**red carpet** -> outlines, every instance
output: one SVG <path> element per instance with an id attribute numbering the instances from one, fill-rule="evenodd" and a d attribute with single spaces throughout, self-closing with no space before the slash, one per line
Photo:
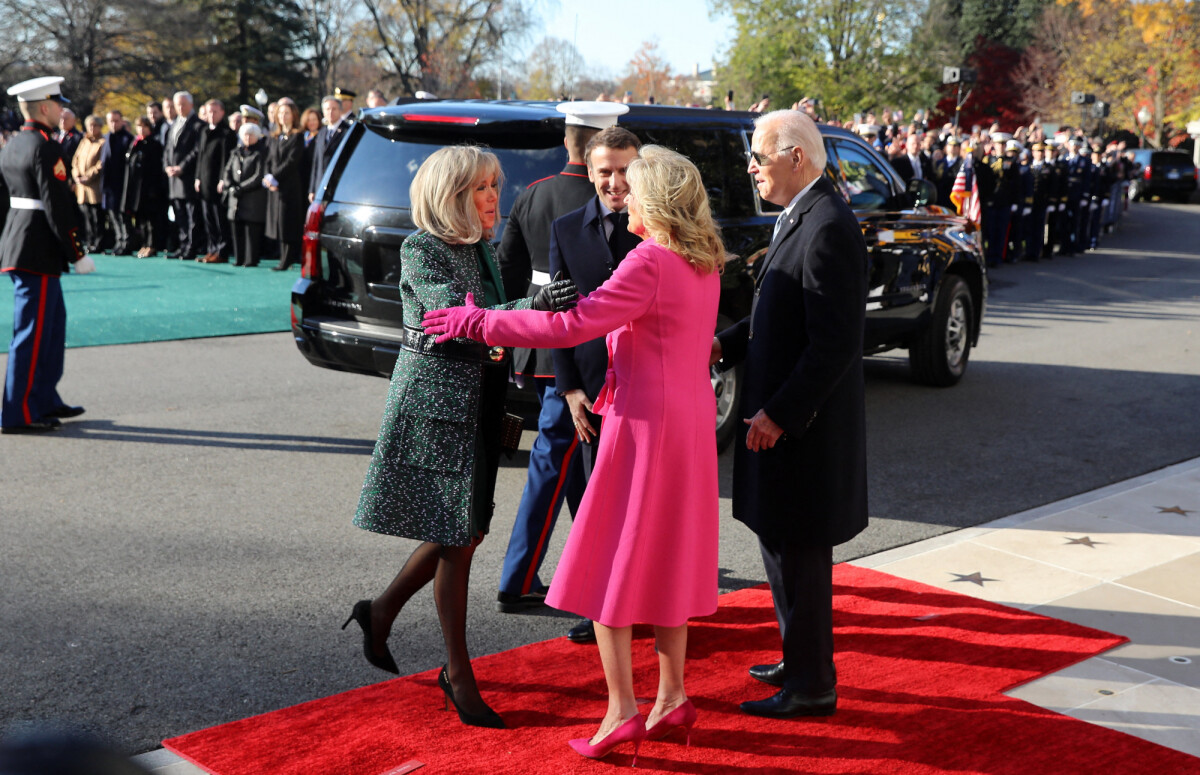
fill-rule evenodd
<path id="1" fill-rule="evenodd" d="M 1043 773 L 1179 773 L 1200 771 L 1199 759 L 1127 735 L 1078 721 L 1000 694 L 1009 688 L 1063 668 L 1124 642 L 1123 638 L 848 565 L 838 565 L 834 577 L 839 709 L 833 718 L 777 721 L 747 717 L 736 708 L 740 701 L 769 695 L 771 690 L 746 676 L 747 666 L 778 659 L 778 639 L 769 592 L 761 587 L 724 595 L 716 615 L 694 622 L 690 631 L 688 690 L 700 713 L 690 749 L 674 737 L 643 745 L 636 772 L 739 773 L 927 773 L 1039 775 Z M 601 761 L 584 760 L 568 748 L 566 739 L 591 735 L 604 711 L 604 685 L 596 651 L 560 638 L 477 659 L 474 667 L 486 697 L 512 728 L 501 731 L 463 727 L 452 712 L 444 712 L 435 671 L 404 677 L 167 740 L 163 745 L 217 775 L 399 775 L 412 760 L 425 764 L 424 773 L 598 773 L 631 763 L 629 745 Z M 639 696 L 653 698 L 658 677 L 650 629 L 635 629 L 634 664 Z"/>

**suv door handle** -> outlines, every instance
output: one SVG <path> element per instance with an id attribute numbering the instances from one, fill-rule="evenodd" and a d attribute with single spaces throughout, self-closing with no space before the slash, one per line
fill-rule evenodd
<path id="1" fill-rule="evenodd" d="M 371 242 L 392 247 L 400 247 L 406 238 L 412 234 L 412 230 L 401 229 L 377 226 L 371 226 L 364 230 L 363 235 L 364 242 Z"/>

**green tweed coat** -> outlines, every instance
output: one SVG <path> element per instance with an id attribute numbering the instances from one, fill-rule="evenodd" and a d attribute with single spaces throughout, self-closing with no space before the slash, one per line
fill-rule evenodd
<path id="1" fill-rule="evenodd" d="M 472 539 L 473 477 L 482 472 L 476 461 L 484 364 L 402 351 L 396 361 L 379 434 L 360 497 L 354 524 L 369 531 L 456 546 L 469 545 Z M 406 238 L 401 249 L 401 291 L 404 325 L 420 330 L 425 311 L 462 305 L 469 291 L 481 306 L 485 297 L 477 245 L 452 245 L 422 231 Z M 489 272 L 503 303 L 503 285 L 492 245 L 481 241 Z M 528 309 L 528 298 L 499 305 L 505 309 Z"/>

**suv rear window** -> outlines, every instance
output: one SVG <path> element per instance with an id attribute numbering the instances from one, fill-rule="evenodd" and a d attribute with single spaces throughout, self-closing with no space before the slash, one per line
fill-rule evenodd
<path id="1" fill-rule="evenodd" d="M 390 139 L 364 124 L 364 129 L 339 176 L 334 195 L 335 200 L 342 203 L 402 208 L 410 208 L 409 188 L 418 169 L 426 158 L 441 147 L 454 142 L 452 138 L 443 137 L 438 142 L 398 141 Z M 517 196 L 530 182 L 559 173 L 565 162 L 565 152 L 561 142 L 546 148 L 488 148 L 498 156 L 505 178 L 501 199 L 502 212 L 505 216 Z"/>
<path id="2" fill-rule="evenodd" d="M 1153 152 L 1150 157 L 1150 163 L 1152 167 L 1156 169 L 1185 169 L 1190 170 L 1193 166 L 1191 158 L 1186 153 L 1168 152 Z"/>

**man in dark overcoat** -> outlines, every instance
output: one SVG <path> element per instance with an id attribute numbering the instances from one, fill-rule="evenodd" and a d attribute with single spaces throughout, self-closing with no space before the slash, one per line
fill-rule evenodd
<path id="1" fill-rule="evenodd" d="M 752 677 L 781 689 L 768 699 L 741 703 L 744 712 L 772 717 L 833 714 L 837 702 L 832 623 L 832 548 L 859 534 L 868 525 L 864 387 L 862 360 L 868 264 L 866 245 L 855 215 L 823 172 L 827 160 L 819 130 L 809 117 L 799 111 L 779 111 L 757 118 L 749 166 L 761 198 L 783 207 L 772 243 L 760 262 L 750 315 L 714 338 L 713 360 L 722 359 L 726 368 L 745 363 L 740 411 L 745 421 L 734 448 L 733 515 L 757 534 L 784 644 L 781 662 L 750 668 Z"/>
<path id="2" fill-rule="evenodd" d="M 585 483 L 578 442 L 567 403 L 556 387 L 553 361 L 550 350 L 515 349 L 513 357 L 514 371 L 522 381 L 531 382 L 539 400 L 538 433 L 530 453 L 527 479 L 507 551 L 496 606 L 501 613 L 516 613 L 543 605 L 546 588 L 536 575 L 537 561 L 541 554 L 538 537 L 552 524 L 565 498 L 574 512 L 582 497 Z M 564 143 L 569 161 L 560 173 L 534 182 L 516 198 L 502 233 L 498 257 L 507 296 L 514 299 L 533 295 L 552 280 L 549 271 L 550 231 L 554 220 L 583 206 L 595 196 L 595 188 L 589 179 L 584 156 L 587 143 L 601 130 L 613 125 L 628 108 L 615 103 L 571 102 L 558 106 L 565 115 Z M 585 621 L 567 634 L 575 642 L 591 642 L 594 638 L 592 626 Z"/>
<path id="3" fill-rule="evenodd" d="M 129 255 L 130 219 L 122 207 L 122 202 L 126 171 L 127 155 L 134 138 L 127 126 L 120 110 L 112 110 L 106 115 L 109 128 L 101 155 L 101 204 L 114 235 L 113 255 Z"/>
<path id="4" fill-rule="evenodd" d="M 204 125 L 195 114 L 191 95 L 187 92 L 178 92 L 174 97 L 174 107 L 178 114 L 167 131 L 163 162 L 168 181 L 168 192 L 178 234 L 178 249 L 167 257 L 189 260 L 195 257 L 195 246 L 193 242 L 193 231 L 196 225 L 199 196 L 195 189 L 195 177 L 198 158 L 200 135 Z"/>
<path id="5" fill-rule="evenodd" d="M 207 253 L 198 260 L 204 263 L 226 263 L 232 250 L 232 235 L 222 191 L 219 186 L 226 163 L 237 144 L 237 138 L 226 122 L 224 106 L 220 100 L 212 99 L 205 103 L 208 113 L 208 123 L 202 130 L 198 143 L 195 190 L 199 197 L 199 203 L 207 239 Z"/>
<path id="6" fill-rule="evenodd" d="M 329 163 L 336 152 L 349 127 L 349 123 L 342 112 L 342 101 L 334 95 L 325 96 L 321 102 L 324 124 L 314 141 L 316 143 L 308 184 L 308 201 L 312 202 Z"/>
<path id="7" fill-rule="evenodd" d="M 37 433 L 59 429 L 62 419 L 83 415 L 83 407 L 65 405 L 56 390 L 64 368 L 66 312 L 59 276 L 73 265 L 80 274 L 94 271 L 94 261 L 84 253 L 79 231 L 79 222 L 59 144 L 53 139 L 64 99 L 59 91 L 63 77 L 46 76 L 19 83 L 8 89 L 8 95 L 17 97 L 25 123 L 0 152 L 0 200 L 6 207 L 0 209 L 3 230 L 0 234 L 0 270 L 12 281 L 14 293 L 13 331 L 7 362 L 0 427 L 3 433 Z"/>

